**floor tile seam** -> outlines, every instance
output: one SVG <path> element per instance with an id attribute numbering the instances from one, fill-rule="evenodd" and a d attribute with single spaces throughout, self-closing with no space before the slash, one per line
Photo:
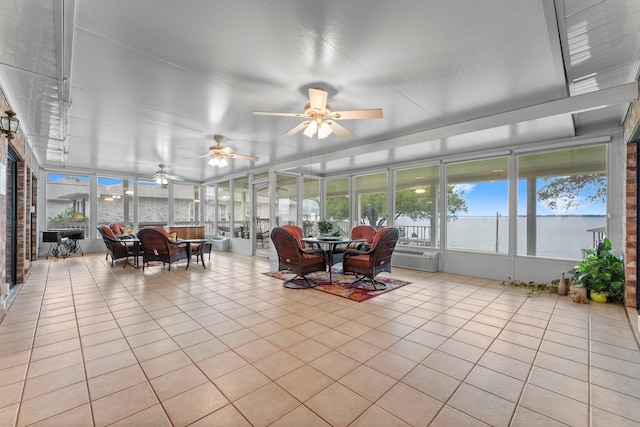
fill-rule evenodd
<path id="1" fill-rule="evenodd" d="M 37 326 L 40 318 L 40 310 L 38 310 L 38 315 L 35 328 L 26 369 L 25 370 L 24 378 L 20 398 L 18 412 L 16 419 L 16 423 L 18 424 L 22 413 L 23 405 L 26 401 L 36 398 L 42 395 L 32 397 L 31 399 L 25 400 L 26 383 L 29 377 L 29 372 L 31 368 L 32 357 L 34 349 L 35 341 Z M 72 385 L 83 383 L 87 392 L 87 396 L 89 396 L 89 391 L 87 379 L 87 375 L 83 357 L 82 361 L 84 374 L 84 379 L 73 384 Z M 88 403 L 86 402 L 75 407 L 46 417 L 35 422 L 39 422 L 58 415 Z M 78 333 L 78 339 L 80 339 L 79 334 L 79 326 L 76 319 L 76 329 Z M 43 302 L 47 292 L 42 292 L 42 303 Z M 44 291 L 48 286 L 48 275 L 44 287 Z M 54 393 L 61 388 L 49 391 L 48 393 Z M 72 288 L 70 288 L 68 292 L 72 292 Z M 51 261 L 49 261 L 49 268 L 51 264 Z M 75 314 L 75 305 L 74 307 L 74 316 Z M 92 420 L 93 418 L 93 411 L 92 413 Z M 70 386 L 68 385 L 62 388 Z M 40 309 L 42 306 L 41 302 Z M 68 268 L 68 261 L 67 266 Z"/>
<path id="2" fill-rule="evenodd" d="M 141 382 L 113 392 L 96 399 L 90 399 L 89 404 L 91 408 L 93 422 L 95 427 L 96 424 L 93 407 L 95 402 L 97 402 L 103 399 L 107 398 L 116 394 L 133 388 L 145 383 L 143 380 Z M 154 390 L 151 383 L 146 378 L 146 382 L 149 386 L 154 391 L 157 401 L 150 406 L 139 410 L 122 418 L 112 421 L 112 423 L 116 423 L 124 420 L 148 409 L 158 404 L 162 404 Z M 165 415 L 169 418 L 165 410 Z"/>
<path id="3" fill-rule="evenodd" d="M 614 352 L 606 352 L 594 350 L 590 345 L 587 350 L 590 354 L 594 354 L 609 357 L 615 359 L 632 364 L 640 366 L 640 351 L 635 352 L 636 356 L 636 361 L 630 360 L 626 358 L 616 356 L 618 354 Z M 620 347 L 621 349 L 625 349 L 624 347 Z"/>
<path id="4" fill-rule="evenodd" d="M 449 405 L 451 400 L 463 384 L 471 386 L 471 384 L 466 382 L 469 377 L 474 369 L 478 366 L 478 362 L 489 352 L 489 349 L 497 339 L 498 334 L 497 336 L 493 338 L 490 345 L 486 348 L 482 349 L 482 353 L 475 363 L 473 363 L 473 367 L 469 370 L 461 380 L 456 380 L 460 382 L 458 384 L 447 399 L 442 406 L 435 415 L 433 419 L 437 418 L 444 408 Z M 435 348 L 434 351 L 439 351 L 450 355 L 454 357 L 459 357 L 440 349 L 450 338 L 448 338 Z M 512 421 L 518 406 L 518 402 L 516 402 L 510 418 L 509 425 Z M 497 295 L 492 302 L 495 301 L 510 289 L 506 289 Z M 462 328 L 468 323 L 472 321 L 475 316 L 474 316 L 458 328 L 459 331 Z M 459 409 L 458 410 L 467 415 L 475 419 L 478 418 Z M 526 298 L 520 302 L 519 308 L 526 302 Z M 509 320 L 513 318 L 516 314 L 518 310 L 516 310 L 509 319 Z M 502 333 L 508 321 L 504 326 L 500 328 Z M 419 364 L 421 364 L 430 356 L 428 356 Z M 520 400 L 522 394 L 522 390 L 518 400 Z M 443 374 L 449 376 L 445 373 L 438 371 Z M 531 367 L 530 365 L 529 371 L 531 371 Z M 502 397 L 498 396 L 499 398 L 503 399 Z M 407 374 L 402 378 L 405 378 Z M 489 367 L 485 369 L 490 369 Z M 494 394 L 489 392 L 487 393 Z M 475 314 L 477 315 L 481 313 Z M 472 386 L 476 388 L 478 387 Z"/>
<path id="5" fill-rule="evenodd" d="M 376 403 L 372 403 L 370 400 L 354 391 L 342 384 L 336 381 L 333 383 L 338 383 L 339 385 L 348 389 L 354 393 L 358 396 L 369 402 L 369 405 L 360 413 L 356 415 L 356 417 L 348 424 L 350 425 L 370 409 Z M 299 400 L 294 397 L 300 404 L 306 408 L 311 412 L 324 421 L 329 425 L 332 425 L 330 420 L 323 416 L 305 403 L 309 401 L 312 397 L 311 397 L 304 402 L 300 402 Z M 284 414 L 278 419 L 280 419 L 287 415 L 293 411 L 298 408 L 294 408 L 290 411 L 286 413 L 288 414 Z M 390 414 L 399 419 L 400 418 L 392 414 Z M 314 397 L 320 393 L 317 393 Z M 329 387 L 328 385 L 325 389 Z"/>
<path id="6" fill-rule="evenodd" d="M 609 409 L 603 408 L 599 406 L 594 405 L 592 406 L 596 408 L 599 410 L 610 414 L 613 416 L 617 417 L 622 418 L 629 421 L 633 425 L 637 425 L 638 423 L 638 419 L 628 418 L 628 417 L 616 412 L 611 412 Z M 591 410 L 591 404 L 590 406 L 590 420 L 591 425 L 596 425 L 593 421 L 593 414 Z"/>
<path id="7" fill-rule="evenodd" d="M 589 340 L 588 335 L 588 329 L 586 328 L 577 327 L 575 328 L 587 332 L 587 336 L 583 336 L 576 334 L 579 332 L 571 333 L 571 331 L 561 330 L 556 329 L 557 325 L 550 323 L 545 330 L 545 335 L 550 334 L 556 334 L 563 335 L 577 339 L 582 340 Z"/>
<path id="8" fill-rule="evenodd" d="M 640 334 L 638 334 L 636 330 L 639 327 L 633 322 L 635 321 L 640 327 L 640 311 L 637 319 L 632 319 L 631 317 L 627 317 L 628 320 L 625 326 L 631 329 L 631 334 L 634 338 L 636 346 L 634 349 L 640 351 Z M 631 316 L 630 310 L 625 310 L 627 315 L 627 316 Z M 604 342 L 599 340 L 595 339 L 593 341 L 600 342 Z M 609 343 L 605 343 L 603 344 L 616 345 Z M 626 347 L 621 347 L 624 348 Z"/>
<path id="9" fill-rule="evenodd" d="M 547 369 L 540 366 L 536 366 L 536 362 L 541 353 L 556 356 L 556 355 L 542 351 L 541 348 L 544 342 L 545 342 L 544 337 L 549 329 L 550 318 L 544 330 L 543 338 L 541 339 L 534 358 L 529 365 L 529 369 L 524 384 L 517 401 L 516 407 L 523 407 L 531 411 L 539 414 L 543 416 L 554 420 L 558 422 L 564 423 L 563 421 L 554 418 L 546 413 L 539 413 L 538 410 L 529 407 L 523 404 L 522 400 L 526 389 L 528 385 L 531 385 L 572 400 L 579 403 L 587 406 L 589 418 L 591 414 L 590 392 L 587 398 L 588 402 L 587 403 L 577 400 L 570 396 L 568 396 L 535 384 L 530 381 L 535 367 L 542 369 Z M 588 378 L 588 383 L 589 389 L 591 383 L 589 375 Z M 551 371 L 558 375 L 565 375 L 555 371 Z M 556 308 L 559 301 L 556 299 Z M 577 379 L 575 380 L 582 381 Z"/>
<path id="10" fill-rule="evenodd" d="M 87 359 L 85 358 L 84 349 L 85 348 L 82 344 L 83 338 L 80 332 L 80 323 L 78 322 L 76 302 L 74 297 L 73 282 L 72 280 L 70 290 L 73 301 L 74 314 L 76 312 L 76 322 L 78 330 L 78 337 L 80 341 L 80 350 L 82 358 L 82 363 L 84 374 L 84 380 L 88 399 L 89 409 L 91 413 L 91 420 L 95 426 L 96 420 L 96 415 L 93 406 L 93 400 L 91 397 L 91 389 L 89 386 L 89 374 L 87 371 Z M 92 277 L 97 289 L 106 305 L 113 320 L 115 320 L 113 313 L 105 297 L 103 290 L 97 283 L 95 276 L 91 267 L 83 257 L 83 261 L 91 277 Z M 122 331 L 118 325 L 118 329 L 122 334 Z M 119 279 L 117 283 L 121 283 Z M 102 266 L 104 266 L 103 262 Z"/>
<path id="11" fill-rule="evenodd" d="M 588 335 L 587 366 L 587 375 L 588 385 L 589 391 L 587 395 L 588 414 L 587 415 L 590 422 L 593 418 L 592 395 L 593 392 L 592 389 L 593 382 L 592 381 L 593 372 L 592 374 L 592 345 L 593 323 L 592 323 L 594 315 L 593 312 L 592 304 L 589 304 L 588 309 L 588 319 L 587 323 L 588 329 Z"/>
<path id="12" fill-rule="evenodd" d="M 524 393 L 524 389 L 529 385 L 536 387 L 540 389 L 561 397 L 567 398 L 579 404 L 587 407 L 587 414 L 586 414 L 588 422 L 587 426 L 591 426 L 591 420 L 592 416 L 591 411 L 591 405 L 588 403 L 582 402 L 564 395 L 552 390 L 547 389 L 536 384 L 532 384 L 527 381 L 527 382 L 523 388 L 523 392 L 521 394 L 521 398 Z M 545 418 L 551 419 L 552 420 L 563 425 L 569 425 L 564 421 L 555 417 L 547 412 L 539 412 L 539 410 L 527 405 L 523 403 L 519 400 L 517 404 L 517 408 L 520 407 L 524 408 Z"/>
<path id="13" fill-rule="evenodd" d="M 152 390 L 157 401 L 159 404 L 161 402 L 155 390 L 152 385 L 148 376 L 146 372 L 143 368 L 139 359 L 129 341 L 126 336 L 122 331 L 122 329 L 118 324 L 118 329 L 122 335 L 129 348 L 129 350 L 136 361 L 138 366 L 142 372 L 145 378 L 148 385 Z M 84 350 L 82 353 L 83 364 L 85 373 L 85 379 L 90 406 L 91 416 L 94 426 L 96 421 L 95 416 L 93 404 L 94 401 L 91 396 L 91 391 L 89 385 L 89 376 L 86 367 L 86 362 L 84 354 Z M 162 407 L 164 412 L 167 419 L 171 419 L 163 405 Z M 107 304 L 109 311 L 115 320 L 111 307 Z M 104 292 L 102 288 L 99 288 L 99 291 L 104 299 Z M 123 288 L 127 289 L 127 292 L 131 295 L 126 286 Z M 117 282 L 123 285 L 119 279 Z M 98 376 L 106 375 L 108 373 L 105 373 Z M 103 262 L 103 268 L 106 266 Z M 117 279 L 116 275 L 112 273 L 116 278 Z M 90 268 L 90 272 L 92 271 Z M 189 356 L 185 354 L 185 356 Z"/>
<path id="14" fill-rule="evenodd" d="M 630 398 L 636 400 L 639 404 L 640 402 L 640 394 L 636 395 L 629 394 L 629 393 L 625 391 L 621 391 L 620 389 L 615 389 L 601 384 L 597 382 L 592 382 L 589 384 L 590 392 L 591 394 L 591 387 L 594 386 L 611 391 L 617 393 L 624 395 Z M 605 408 L 598 407 L 601 409 L 609 411 Z M 597 407 L 599 406 L 593 405 Z"/>
<path id="15" fill-rule="evenodd" d="M 474 389 L 478 391 L 483 394 L 488 394 L 492 396 L 508 403 L 509 404 L 513 404 L 513 408 L 511 414 L 508 425 L 511 425 L 516 412 L 519 406 L 518 402 L 506 399 L 503 397 L 492 392 L 479 387 L 473 384 L 466 382 L 464 379 L 455 390 L 450 396 L 447 401 L 440 410 L 434 419 L 438 416 L 444 407 L 448 406 L 466 415 L 479 421 L 484 424 L 488 424 L 488 422 L 481 419 L 474 415 L 469 413 L 462 409 L 451 404 L 451 400 L 461 386 L 465 385 Z"/>
<path id="16" fill-rule="evenodd" d="M 185 350 L 180 344 L 176 342 L 173 336 L 167 334 L 169 339 L 170 339 L 178 346 L 178 350 L 174 351 L 179 351 L 190 361 L 190 365 L 197 369 L 218 392 L 225 397 L 228 402 L 232 403 L 232 400 L 227 397 L 219 387 L 214 383 L 214 379 L 209 377 L 199 364 L 207 359 L 202 360 L 199 362 L 195 361 L 189 354 L 184 351 Z M 143 368 L 141 363 L 138 357 L 130 346 L 133 356 L 136 360 L 147 382 L 153 391 L 156 398 L 160 404 L 168 420 L 172 420 L 163 402 L 153 386 L 153 384 L 147 373 Z M 225 344 L 229 350 L 226 351 L 230 351 L 238 357 L 245 361 L 248 365 L 253 366 L 253 364 L 248 361 L 241 355 L 232 348 Z M 184 368 L 184 367 L 165 373 L 155 378 L 158 378 Z M 234 372 L 242 368 L 247 365 L 242 366 L 225 373 L 224 375 Z M 165 353 L 164 355 L 160 355 L 145 361 L 146 362 L 170 353 Z M 180 394 L 198 387 L 202 385 L 202 383 L 190 389 L 185 391 Z M 219 337 L 209 331 L 214 338 L 219 340 Z M 205 417 L 209 415 L 208 413 Z M 179 396 L 177 395 L 172 397 Z"/>

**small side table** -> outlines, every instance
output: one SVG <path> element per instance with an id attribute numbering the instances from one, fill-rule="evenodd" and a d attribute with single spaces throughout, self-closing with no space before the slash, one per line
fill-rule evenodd
<path id="1" fill-rule="evenodd" d="M 203 268 L 207 269 L 204 260 L 204 254 L 207 253 L 209 254 L 209 262 L 210 260 L 212 244 L 208 240 L 204 239 L 181 239 L 181 241 L 189 244 L 188 248 L 189 256 L 196 255 L 196 264 L 198 261 L 198 256 L 202 262 Z"/>

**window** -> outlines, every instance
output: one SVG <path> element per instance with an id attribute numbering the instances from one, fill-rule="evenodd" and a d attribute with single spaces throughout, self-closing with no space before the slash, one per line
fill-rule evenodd
<path id="1" fill-rule="evenodd" d="M 377 228 L 385 227 L 388 223 L 387 218 L 387 197 L 388 185 L 387 172 L 360 176 L 355 177 L 355 191 L 359 220 L 361 224 L 371 225 Z"/>
<path id="2" fill-rule="evenodd" d="M 248 189 L 248 185 L 249 181 L 247 177 L 235 179 L 233 182 L 234 206 L 233 212 L 234 218 L 234 236 L 244 239 L 248 239 L 249 237 L 250 199 Z"/>
<path id="3" fill-rule="evenodd" d="M 297 178 L 298 177 L 278 174 L 276 177 L 276 223 L 278 226 L 287 225 L 293 225 L 297 224 Z"/>
<path id="4" fill-rule="evenodd" d="M 583 250 L 593 249 L 604 234 L 606 223 L 606 146 L 600 145 L 518 156 L 518 255 L 522 255 L 570 259 L 579 259 L 583 257 Z"/>
<path id="5" fill-rule="evenodd" d="M 446 169 L 447 183 L 447 248 L 473 251 L 488 252 L 504 254 L 508 253 L 508 157 L 499 157 L 490 159 L 449 164 Z"/>
<path id="6" fill-rule="evenodd" d="M 439 228 L 438 205 L 439 197 L 440 169 L 438 165 L 398 170 L 395 174 L 395 196 L 394 225 L 400 229 L 400 237 L 399 244 L 416 246 L 439 247 Z"/>
<path id="7" fill-rule="evenodd" d="M 46 193 L 47 195 L 47 229 L 78 228 L 83 228 L 85 237 L 88 233 L 90 211 L 89 201 L 90 181 L 89 176 L 81 175 L 67 175 L 51 173 L 47 173 Z"/>
<path id="8" fill-rule="evenodd" d="M 302 202 L 303 228 L 304 235 L 313 235 L 317 234 L 317 222 L 321 219 L 320 202 L 320 180 L 313 178 L 303 178 L 303 202 Z"/>
<path id="9" fill-rule="evenodd" d="M 133 209 L 133 197 L 134 191 L 133 180 L 127 180 L 105 177 L 97 177 L 97 225 L 109 225 L 110 223 L 121 222 L 128 226 L 134 226 Z"/>
<path id="10" fill-rule="evenodd" d="M 205 234 L 214 234 L 214 229 L 216 209 L 215 200 L 215 186 L 206 186 L 204 191 L 205 193 L 204 197 L 205 215 Z"/>
<path id="11" fill-rule="evenodd" d="M 351 226 L 350 217 L 350 179 L 347 177 L 343 178 L 329 179 L 326 181 L 325 218 L 330 221 L 345 235 L 350 235 Z"/>
<path id="12" fill-rule="evenodd" d="M 169 210 L 168 199 L 168 186 L 157 183 L 153 181 L 139 181 L 138 185 L 139 197 L 139 227 L 152 226 L 166 226 L 168 223 L 168 214 Z"/>
<path id="13" fill-rule="evenodd" d="M 200 196 L 199 198 L 200 189 L 198 185 L 178 184 L 174 184 L 174 221 L 175 225 L 199 225 L 200 217 Z"/>
<path id="14" fill-rule="evenodd" d="M 218 184 L 217 214 L 218 224 L 217 234 L 224 235 L 231 235 L 230 230 L 231 230 L 230 217 L 231 214 L 230 209 L 230 201 L 229 182 L 225 181 Z"/>

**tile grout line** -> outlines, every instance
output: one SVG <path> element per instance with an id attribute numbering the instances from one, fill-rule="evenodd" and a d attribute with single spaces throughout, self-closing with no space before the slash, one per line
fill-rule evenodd
<path id="1" fill-rule="evenodd" d="M 42 289 L 42 293 L 38 310 L 38 314 L 36 318 L 32 337 L 31 346 L 29 350 L 29 356 L 26 369 L 25 368 L 24 378 L 20 395 L 20 399 L 17 413 L 15 417 L 15 421 L 16 425 L 19 425 L 24 399 L 24 393 L 25 393 L 28 376 L 30 370 L 37 332 L 39 322 L 46 293 L 46 289 L 48 285 L 48 279 L 50 271 L 50 263 L 47 268 L 47 272 Z M 15 300 L 20 295 L 16 295 L 14 302 L 15 304 Z M 23 285 L 20 290 L 24 289 Z"/>
<path id="2" fill-rule="evenodd" d="M 473 362 L 473 366 L 462 379 L 435 415 L 433 419 L 436 419 L 442 411 L 449 403 L 453 397 L 463 384 L 466 384 L 466 380 L 484 355 L 488 352 L 491 345 L 497 341 L 500 334 L 497 334 L 492 340 L 490 345 L 485 350 L 484 348 L 482 354 L 474 364 Z M 525 303 L 527 300 L 524 298 L 518 307 L 518 310 L 515 310 L 509 319 L 501 329 L 501 333 L 504 331 L 506 326 Z M 479 312 L 466 321 L 462 326 L 458 327 L 456 332 L 462 330 L 463 327 L 473 320 L 479 313 Z M 506 288 L 490 302 L 495 302 L 496 300 L 507 292 L 509 288 Z M 480 420 L 476 417 L 463 411 L 458 409 L 461 412 L 472 418 L 484 423 L 484 421 Z M 437 350 L 447 342 L 452 337 L 447 337 L 447 339 L 433 350 Z M 515 407 L 511 415 L 510 422 L 511 422 L 518 406 L 517 401 Z M 483 392 L 488 393 L 503 399 L 503 398 L 492 393 L 481 389 Z M 483 288 L 487 286 L 488 285 L 484 285 Z M 483 309 L 487 307 L 488 303 Z M 448 309 L 454 306 L 452 306 L 447 308 Z M 445 351 L 444 353 L 449 354 Z M 426 360 L 427 356 L 423 361 Z M 451 356 L 458 357 L 453 355 Z M 442 373 L 445 375 L 449 375 Z"/>
<path id="3" fill-rule="evenodd" d="M 89 268 L 89 271 L 96 284 L 96 286 L 117 326 L 117 328 L 123 336 L 138 366 L 142 372 L 158 403 L 162 409 L 164 414 L 169 422 L 173 425 L 171 419 L 150 380 L 147 373 L 143 368 L 141 362 L 136 354 L 127 337 L 123 332 L 117 317 L 115 316 L 111 306 L 106 298 L 103 289 L 95 281 L 95 277 Z M 143 307 L 122 281 L 119 276 L 114 273 L 113 270 L 109 270 L 119 285 L 121 287 L 135 300 L 138 305 L 142 309 L 153 318 L 153 321 L 164 331 L 162 325 L 158 324 L 156 319 L 151 316 L 147 310 Z M 116 423 L 125 420 L 130 417 L 150 408 L 150 407 L 140 410 L 121 419 L 113 421 Z M 136 386 L 137 385 L 133 385 L 124 389 L 116 391 L 107 395 L 103 396 L 98 400 Z M 92 409 L 92 418 L 93 416 L 93 400 L 90 395 L 90 402 Z M 110 371 L 97 376 L 96 378 L 110 373 L 115 371 Z M 148 287 L 148 285 L 145 280 L 143 286 Z M 157 294 L 157 291 L 151 287 L 152 291 Z M 87 385 L 89 380 L 87 375 Z M 167 299 L 163 296 L 162 296 L 165 300 Z"/>

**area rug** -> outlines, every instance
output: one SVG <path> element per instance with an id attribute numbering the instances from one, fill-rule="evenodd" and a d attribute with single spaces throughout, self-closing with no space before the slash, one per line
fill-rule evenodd
<path id="1" fill-rule="evenodd" d="M 329 272 L 318 272 L 309 274 L 306 276 L 311 283 L 315 285 L 314 289 L 331 294 L 359 302 L 375 297 L 402 287 L 412 282 L 403 281 L 390 278 L 379 277 L 375 280 L 387 284 L 386 289 L 377 291 L 371 290 L 367 290 L 349 286 L 356 278 L 352 275 L 343 275 L 336 272 L 332 274 L 331 285 L 329 282 Z M 281 271 L 277 272 L 263 273 L 268 276 L 280 279 L 284 281 L 292 277 L 294 274 L 287 271 Z M 307 285 L 303 279 L 296 279 L 291 282 L 300 285 Z M 368 287 L 372 286 L 367 284 Z"/>

